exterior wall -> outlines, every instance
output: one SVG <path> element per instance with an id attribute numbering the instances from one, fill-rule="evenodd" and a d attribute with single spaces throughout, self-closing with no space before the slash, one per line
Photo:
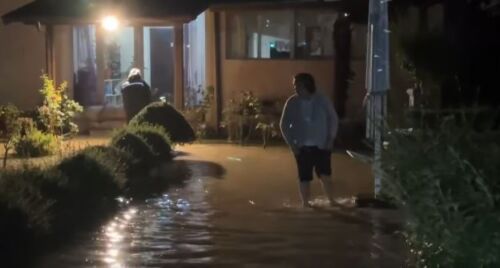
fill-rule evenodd
<path id="1" fill-rule="evenodd" d="M 238 96 L 239 92 L 247 90 L 253 91 L 256 96 L 264 100 L 285 99 L 293 93 L 292 84 L 292 79 L 295 74 L 301 72 L 309 72 L 315 77 L 318 88 L 331 97 L 333 96 L 334 78 L 334 59 L 309 60 L 263 59 L 227 59 L 226 54 L 226 26 L 225 14 L 220 15 L 221 35 L 221 40 L 220 44 L 221 48 L 221 79 L 223 103 L 227 103 L 230 99 Z"/>
<path id="2" fill-rule="evenodd" d="M 35 26 L 31 26 L 19 24 L 11 24 L 9 25 L 0 25 L 0 80 L 2 81 L 0 89 L 0 105 L 11 103 L 16 105 L 22 109 L 32 109 L 41 102 L 38 90 L 41 86 L 40 76 L 43 68 L 45 70 L 45 34 L 43 29 L 39 32 Z M 32 1 L 29 0 L 11 0 L 9 1 L 0 1 L 0 14 L 4 14 Z"/>
<path id="3" fill-rule="evenodd" d="M 221 32 L 221 53 L 220 57 L 221 67 L 221 86 L 222 102 L 224 106 L 230 99 L 238 96 L 239 92 L 247 90 L 251 90 L 260 98 L 266 100 L 284 100 L 293 93 L 292 84 L 292 79 L 293 75 L 299 72 L 309 72 L 315 77 L 318 88 L 323 91 L 326 95 L 333 99 L 334 91 L 334 71 L 335 66 L 334 59 L 306 60 L 290 60 L 248 59 L 242 60 L 226 58 L 226 32 L 225 17 L 223 13 L 220 18 Z M 365 87 L 365 62 L 366 40 L 366 25 L 353 25 L 353 49 L 352 68 L 354 75 L 348 94 L 349 95 L 346 106 L 346 120 L 361 124 L 365 121 L 365 116 L 362 104 L 366 92 Z M 207 24 L 207 31 L 211 31 L 210 30 Z"/>
<path id="4" fill-rule="evenodd" d="M 309 72 L 315 77 L 318 89 L 322 90 L 326 94 L 332 98 L 333 92 L 333 86 L 334 64 L 333 60 L 312 61 L 292 60 L 230 60 L 222 59 L 222 82 L 224 103 L 238 96 L 239 92 L 247 90 L 253 91 L 257 97 L 265 100 L 284 99 L 293 94 L 292 79 L 295 74 L 301 72 Z"/>
<path id="5" fill-rule="evenodd" d="M 56 74 L 55 72 L 56 82 L 59 84 L 65 81 L 68 83 L 68 95 L 72 97 L 73 95 L 73 82 L 74 76 L 73 53 L 73 31 L 71 26 L 55 26 L 54 31 L 54 48 L 55 66 Z"/>

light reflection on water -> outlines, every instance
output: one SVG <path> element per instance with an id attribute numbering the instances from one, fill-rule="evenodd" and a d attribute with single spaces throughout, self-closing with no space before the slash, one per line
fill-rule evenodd
<path id="1" fill-rule="evenodd" d="M 207 192 L 203 180 L 191 180 L 184 187 L 172 190 L 158 198 L 150 199 L 142 204 L 127 208 L 93 235 L 92 239 L 88 239 L 89 234 L 83 234 L 76 248 L 53 257 L 41 265 L 41 267 L 138 267 L 150 266 L 155 267 L 171 264 L 209 263 L 213 260 L 211 255 L 212 249 L 209 218 L 211 209 L 209 203 L 205 200 Z"/>
<path id="2" fill-rule="evenodd" d="M 40 267 L 186 267 L 240 267 L 246 265 L 251 267 L 399 267 L 393 264 L 400 263 L 397 256 L 388 256 L 385 250 L 390 243 L 395 244 L 396 251 L 399 246 L 390 231 L 384 231 L 384 222 L 379 219 L 385 217 L 368 210 L 364 216 L 352 208 L 353 198 L 336 199 L 348 209 L 329 208 L 326 198 L 318 198 L 314 200 L 312 209 L 303 209 L 294 201 L 277 199 L 275 205 L 237 195 L 229 201 L 227 195 L 214 196 L 214 189 L 209 187 L 214 180 L 200 178 L 195 171 L 193 177 L 182 186 L 172 188 L 165 194 L 157 198 L 150 199 L 140 204 L 129 205 L 99 231 L 93 234 L 82 234 L 75 246 L 47 258 Z"/>

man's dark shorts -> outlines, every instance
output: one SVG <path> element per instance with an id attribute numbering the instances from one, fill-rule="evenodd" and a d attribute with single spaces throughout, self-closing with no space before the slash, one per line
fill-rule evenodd
<path id="1" fill-rule="evenodd" d="M 307 182 L 312 181 L 313 177 L 313 171 L 315 171 L 317 176 L 330 176 L 332 172 L 331 163 L 331 152 L 327 150 L 322 150 L 317 147 L 301 147 L 299 153 L 295 155 L 296 160 L 299 174 L 299 178 L 301 182 Z"/>

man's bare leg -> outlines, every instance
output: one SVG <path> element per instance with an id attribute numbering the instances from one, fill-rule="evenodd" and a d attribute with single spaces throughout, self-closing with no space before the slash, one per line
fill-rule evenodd
<path id="1" fill-rule="evenodd" d="M 319 177 L 323 188 L 324 193 L 326 194 L 330 202 L 331 207 L 332 206 L 336 206 L 338 205 L 336 201 L 334 200 L 333 189 L 333 181 L 331 176 L 330 176 L 323 175 Z"/>
<path id="2" fill-rule="evenodd" d="M 311 189 L 310 182 L 300 182 L 299 187 L 301 197 L 302 201 L 303 207 L 310 207 Z"/>

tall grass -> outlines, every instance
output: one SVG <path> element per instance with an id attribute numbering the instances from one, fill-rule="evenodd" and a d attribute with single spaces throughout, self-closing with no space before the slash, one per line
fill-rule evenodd
<path id="1" fill-rule="evenodd" d="M 394 130 L 388 135 L 389 145 L 383 157 L 385 193 L 395 200 L 407 213 L 408 221 L 405 232 L 406 240 L 411 249 L 412 256 L 418 267 L 500 267 L 500 133 L 493 131 L 485 131 L 477 132 L 473 124 L 457 124 L 454 117 L 443 118 L 438 127 L 428 128 L 424 127 L 405 132 Z"/>

